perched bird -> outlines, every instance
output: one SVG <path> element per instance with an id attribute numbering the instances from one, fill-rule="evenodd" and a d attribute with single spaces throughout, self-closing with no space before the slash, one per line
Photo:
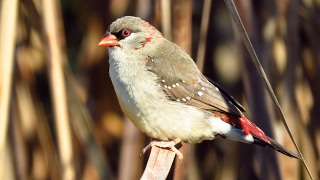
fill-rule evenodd
<path id="1" fill-rule="evenodd" d="M 144 150 L 145 151 L 153 145 L 164 147 L 168 147 L 175 151 L 179 158 L 183 157 L 181 153 L 173 146 L 178 143 L 182 142 L 189 143 L 198 143 L 204 140 L 211 140 L 219 136 L 229 139 L 246 143 L 251 143 L 272 148 L 288 156 L 300 159 L 300 157 L 287 149 L 269 137 L 260 129 L 243 115 L 244 108 L 218 85 L 209 81 L 199 70 L 191 57 L 183 50 L 175 44 L 165 39 L 159 31 L 147 22 L 137 17 L 125 16 L 114 21 L 107 30 L 99 45 L 108 47 L 110 68 L 109 73 L 120 105 L 123 112 L 133 123 L 138 129 L 151 137 L 161 141 L 162 142 L 153 142 L 147 146 Z"/>

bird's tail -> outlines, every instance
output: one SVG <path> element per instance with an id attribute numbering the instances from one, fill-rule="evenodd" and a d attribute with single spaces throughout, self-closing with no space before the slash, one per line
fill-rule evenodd
<path id="1" fill-rule="evenodd" d="M 271 138 L 265 135 L 264 132 L 253 123 L 248 120 L 245 116 L 243 116 L 238 119 L 241 121 L 239 121 L 245 133 L 246 132 L 250 132 L 254 139 L 254 141 L 253 143 L 258 145 L 266 147 L 270 147 L 283 154 L 294 158 L 300 159 L 302 158 L 298 155 L 297 155 L 286 148 Z"/>
<path id="2" fill-rule="evenodd" d="M 251 143 L 259 145 L 265 147 L 270 147 L 283 154 L 294 158 L 301 159 L 301 157 L 292 152 L 271 138 L 265 135 L 265 133 L 253 123 L 248 120 L 245 116 L 239 116 L 241 117 L 236 116 L 228 115 L 220 113 L 216 112 L 214 117 L 218 117 L 225 122 L 231 125 L 232 125 L 233 130 L 221 136 L 225 137 L 225 138 L 243 142 L 246 143 Z"/>
<path id="3" fill-rule="evenodd" d="M 270 147 L 283 154 L 293 158 L 300 159 L 302 158 L 298 155 L 289 150 L 271 138 L 267 136 L 266 136 L 268 139 L 270 143 L 268 143 L 261 139 L 257 136 L 253 134 L 252 134 L 254 138 L 254 144 L 255 144 L 265 147 Z"/>

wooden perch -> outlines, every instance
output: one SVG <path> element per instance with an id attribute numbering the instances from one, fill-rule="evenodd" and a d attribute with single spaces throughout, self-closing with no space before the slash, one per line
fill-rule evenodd
<path id="1" fill-rule="evenodd" d="M 148 160 L 146 167 L 143 174 L 141 178 L 143 180 L 148 180 L 152 179 L 163 180 L 167 177 L 171 167 L 176 153 L 168 149 L 161 148 L 156 146 L 152 146 L 151 153 Z"/>

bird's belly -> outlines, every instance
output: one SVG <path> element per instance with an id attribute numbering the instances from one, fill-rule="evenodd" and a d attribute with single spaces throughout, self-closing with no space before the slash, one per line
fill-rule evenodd
<path id="1" fill-rule="evenodd" d="M 213 139 L 215 134 L 212 130 L 210 120 L 203 117 L 203 113 L 196 109 L 183 104 L 184 105 L 179 105 L 175 102 L 171 102 L 166 99 L 158 100 L 146 91 L 144 93 L 143 97 L 132 92 L 130 90 L 123 88 L 119 88 L 123 85 L 115 85 L 116 90 L 119 103 L 123 112 L 133 123 L 139 130 L 145 133 L 150 137 L 165 141 L 179 138 L 186 142 L 195 143 L 200 142 L 206 139 Z M 140 96 L 137 100 L 135 96 Z"/>

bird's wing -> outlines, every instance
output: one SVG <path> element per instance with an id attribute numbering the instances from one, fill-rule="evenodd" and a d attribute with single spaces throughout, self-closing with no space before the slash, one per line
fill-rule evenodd
<path id="1" fill-rule="evenodd" d="M 235 106 L 243 112 L 245 112 L 245 108 L 235 99 L 229 94 L 228 94 L 226 90 L 225 90 L 217 83 L 208 78 L 206 79 L 210 80 L 208 81 L 218 88 L 221 92 L 222 93 L 232 102 Z"/>
<path id="2" fill-rule="evenodd" d="M 244 108 L 223 90 L 218 87 L 218 86 L 211 83 L 203 76 L 189 55 L 186 54 L 182 49 L 175 45 L 163 43 L 165 44 L 161 47 L 160 45 L 156 56 L 151 54 L 147 64 L 148 69 L 159 77 L 159 83 L 162 87 L 164 91 L 172 100 L 177 101 L 203 109 L 210 111 L 215 111 L 232 114 L 239 116 L 241 116 Z M 165 54 L 162 52 L 170 52 Z"/>

